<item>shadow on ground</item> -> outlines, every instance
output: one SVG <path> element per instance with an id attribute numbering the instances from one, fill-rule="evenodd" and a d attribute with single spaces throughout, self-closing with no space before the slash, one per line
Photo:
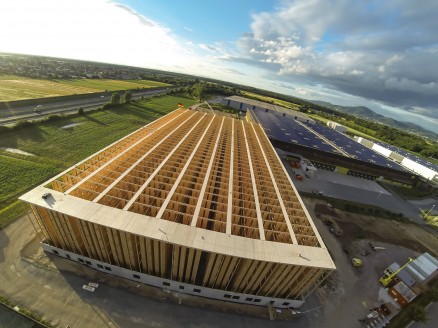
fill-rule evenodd
<path id="1" fill-rule="evenodd" d="M 252 306 L 244 306 L 201 298 L 162 290 L 132 281 L 106 274 L 71 261 L 49 254 L 51 260 L 65 280 L 83 301 L 91 307 L 93 312 L 103 320 L 115 327 L 219 327 L 232 327 L 265 328 L 266 326 L 279 328 L 288 327 L 310 327 L 308 320 L 304 317 L 291 321 L 269 321 L 268 309 Z M 89 282 L 98 282 L 99 286 L 94 293 L 83 290 L 82 286 Z M 178 304 L 180 295 L 182 304 Z"/>

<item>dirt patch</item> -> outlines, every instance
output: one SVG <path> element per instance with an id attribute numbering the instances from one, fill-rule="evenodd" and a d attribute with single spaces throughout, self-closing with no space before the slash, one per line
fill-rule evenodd
<path id="1" fill-rule="evenodd" d="M 84 124 L 84 122 L 80 123 L 74 123 L 70 124 L 60 127 L 62 129 L 67 129 L 72 128 L 76 126 Z"/>
<path id="2" fill-rule="evenodd" d="M 8 152 L 12 153 L 17 154 L 28 156 L 35 156 L 34 154 L 30 153 L 17 149 L 11 148 L 7 148 L 4 147 L 0 148 L 0 149 L 5 151 Z"/>
<path id="3" fill-rule="evenodd" d="M 316 203 L 315 208 L 316 216 L 328 225 L 333 227 L 333 229 L 344 249 L 355 251 L 352 247 L 354 243 L 358 244 L 357 242 L 361 240 L 366 240 L 365 243 L 373 241 L 392 244 L 408 248 L 418 252 L 428 252 L 434 256 L 438 256 L 438 240 L 437 236 L 425 230 L 421 226 L 411 223 L 403 223 L 392 220 L 366 215 L 361 215 L 342 211 L 331 207 L 321 203 Z M 337 229 L 343 233 L 336 233 Z"/>

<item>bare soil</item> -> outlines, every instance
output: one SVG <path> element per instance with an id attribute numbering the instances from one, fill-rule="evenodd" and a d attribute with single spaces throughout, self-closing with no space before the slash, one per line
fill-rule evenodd
<path id="1" fill-rule="evenodd" d="M 405 247 L 420 253 L 427 252 L 436 257 L 438 254 L 438 240 L 437 236 L 426 230 L 421 226 L 411 223 L 404 223 L 372 216 L 355 214 L 334 209 L 323 203 L 315 203 L 315 212 L 317 217 L 324 221 L 333 221 L 341 232 L 337 237 L 344 248 L 350 248 L 360 240 L 366 239 Z"/>

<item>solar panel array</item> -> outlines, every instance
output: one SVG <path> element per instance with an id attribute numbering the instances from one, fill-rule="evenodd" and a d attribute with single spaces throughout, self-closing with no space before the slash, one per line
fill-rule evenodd
<path id="1" fill-rule="evenodd" d="M 323 125 L 313 124 L 306 122 L 301 124 L 295 120 L 293 116 L 286 114 L 273 111 L 252 110 L 250 111 L 263 126 L 268 137 L 274 139 L 290 143 L 293 143 L 318 150 L 338 154 L 342 154 L 336 147 L 342 150 L 349 155 L 362 161 L 401 171 L 406 171 L 403 167 L 372 150 L 355 141 L 346 135 Z M 333 145 L 326 142 L 323 138 L 331 142 Z"/>
<path id="2" fill-rule="evenodd" d="M 373 142 L 392 151 L 407 158 L 420 164 L 428 168 L 438 172 L 438 166 L 432 163 L 428 162 L 428 161 L 413 154 L 405 150 L 389 144 L 382 142 L 377 142 L 375 141 Z"/>
<path id="3" fill-rule="evenodd" d="M 328 127 L 321 125 L 311 125 L 307 124 L 307 126 L 326 138 L 351 156 L 360 160 L 371 163 L 381 166 L 396 169 L 401 171 L 405 171 L 401 166 L 394 162 L 389 160 L 385 157 L 370 149 L 357 142 L 346 135 Z"/>
<path id="4" fill-rule="evenodd" d="M 301 145 L 327 152 L 338 153 L 338 150 L 297 122 L 292 116 L 274 111 L 269 111 L 253 110 L 252 113 L 254 113 L 259 122 L 261 123 L 268 137 L 278 140 Z"/>

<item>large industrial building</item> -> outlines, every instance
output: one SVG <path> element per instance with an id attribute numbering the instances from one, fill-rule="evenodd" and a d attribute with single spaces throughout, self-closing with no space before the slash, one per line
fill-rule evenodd
<path id="1" fill-rule="evenodd" d="M 34 226 L 40 234 L 44 250 L 101 271 L 169 290 L 227 301 L 257 305 L 272 305 L 276 307 L 300 307 L 308 294 L 333 270 L 335 266 L 302 201 L 263 129 L 259 124 L 208 113 L 178 109 L 132 133 L 24 195 L 20 199 L 30 203 L 35 216 Z"/>
<path id="2" fill-rule="evenodd" d="M 241 107 L 245 108 L 246 120 L 261 124 L 273 146 L 287 153 L 299 154 L 310 160 L 315 167 L 371 180 L 383 180 L 410 185 L 418 183 L 418 176 L 400 165 L 397 161 L 386 157 L 345 134 L 334 129 L 316 122 L 302 112 L 299 117 L 293 110 L 259 102 L 258 106 L 251 105 L 255 101 L 248 99 L 247 104 Z M 237 106 L 238 102 L 230 102 L 230 105 Z M 238 97 L 240 101 L 244 101 L 244 97 Z M 229 97 L 224 100 L 234 99 L 236 97 Z"/>

